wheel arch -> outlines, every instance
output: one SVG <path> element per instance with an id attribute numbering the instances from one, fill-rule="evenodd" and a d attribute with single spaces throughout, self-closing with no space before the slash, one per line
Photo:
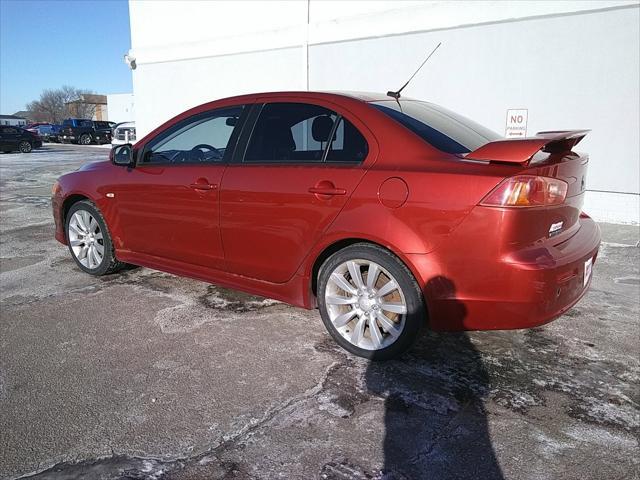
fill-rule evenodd
<path id="1" fill-rule="evenodd" d="M 62 225 L 66 228 L 66 222 L 69 211 L 74 204 L 84 200 L 92 201 L 88 196 L 81 194 L 75 193 L 67 196 L 64 200 L 62 205 L 61 214 Z M 66 230 L 65 231 L 65 237 L 66 235 Z"/>
<path id="2" fill-rule="evenodd" d="M 360 243 L 370 244 L 388 251 L 395 256 L 407 267 L 423 291 L 422 277 L 416 268 L 405 255 L 392 245 L 386 244 L 373 239 L 362 236 L 360 237 L 351 237 L 336 239 L 323 246 L 318 253 L 314 255 L 309 272 L 310 285 L 310 291 L 314 300 L 317 294 L 317 279 L 319 271 L 323 263 L 333 254 L 349 246 Z M 424 292 L 422 292 L 423 299 L 426 307 L 427 304 Z"/>

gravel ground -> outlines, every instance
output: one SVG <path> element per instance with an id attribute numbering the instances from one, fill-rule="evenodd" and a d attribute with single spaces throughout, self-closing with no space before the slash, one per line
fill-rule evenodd
<path id="1" fill-rule="evenodd" d="M 601 225 L 604 242 L 595 267 L 592 289 L 577 307 L 546 327 L 523 331 L 426 334 L 402 360 L 374 364 L 347 355 L 332 343 L 316 313 L 140 267 L 107 277 L 93 278 L 76 268 L 66 248 L 54 241 L 49 195 L 52 182 L 62 173 L 107 156 L 106 148 L 47 145 L 31 154 L 0 154 L 0 478 L 30 477 L 64 479 L 91 478 L 236 479 L 311 478 L 334 479 L 494 478 L 517 479 L 639 479 L 640 375 L 640 256 L 638 227 Z"/>

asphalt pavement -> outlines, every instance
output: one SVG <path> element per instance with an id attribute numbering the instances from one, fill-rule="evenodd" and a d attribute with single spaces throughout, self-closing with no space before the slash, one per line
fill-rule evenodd
<path id="1" fill-rule="evenodd" d="M 448 334 L 426 333 L 409 353 L 394 362 L 372 363 L 350 356 L 333 343 L 315 312 L 140 267 L 97 279 L 76 268 L 66 248 L 54 240 L 50 201 L 51 184 L 59 175 L 108 156 L 105 148 L 47 144 L 31 154 L 0 154 L 0 479 L 28 476 L 43 479 L 110 478 L 161 479 L 452 479 L 631 479 L 640 477 L 640 269 L 639 227 L 602 224 L 603 244 L 594 267 L 592 288 L 578 305 L 549 325 L 529 330 Z"/>

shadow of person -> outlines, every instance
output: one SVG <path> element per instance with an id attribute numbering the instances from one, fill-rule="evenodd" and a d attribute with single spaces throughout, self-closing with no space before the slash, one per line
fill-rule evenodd
<path id="1" fill-rule="evenodd" d="M 481 357 L 466 333 L 438 333 L 429 331 L 419 339 L 415 346 L 398 360 L 369 363 L 366 374 L 366 386 L 371 393 L 385 398 L 385 427 L 383 476 L 384 480 L 415 479 L 503 479 L 492 445 L 483 400 L 489 390 L 489 379 Z M 431 290 L 448 291 L 447 321 L 460 325 L 466 314 L 465 306 L 454 298 L 455 289 L 451 280 L 437 276 L 426 287 Z"/>

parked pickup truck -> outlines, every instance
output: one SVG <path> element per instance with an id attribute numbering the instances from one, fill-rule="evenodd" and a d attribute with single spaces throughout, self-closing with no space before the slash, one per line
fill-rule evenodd
<path id="1" fill-rule="evenodd" d="M 131 143 L 132 144 L 136 142 L 136 135 L 135 122 L 123 122 L 115 125 L 112 131 L 112 136 L 111 145 L 118 145 Z"/>
<path id="2" fill-rule="evenodd" d="M 76 143 L 84 145 L 88 145 L 92 143 L 102 144 L 111 142 L 111 129 L 115 124 L 114 122 L 102 121 L 96 121 L 85 119 L 70 118 L 63 121 L 61 133 L 59 137 L 62 143 Z"/>

